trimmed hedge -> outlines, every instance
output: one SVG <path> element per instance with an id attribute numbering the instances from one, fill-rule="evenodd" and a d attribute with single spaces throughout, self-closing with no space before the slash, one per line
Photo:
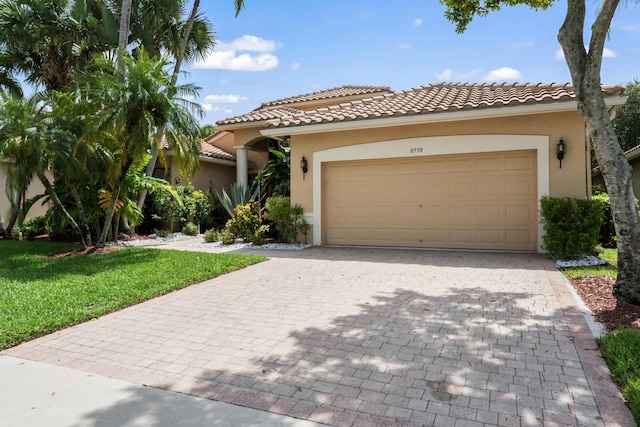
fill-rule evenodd
<path id="1" fill-rule="evenodd" d="M 597 200 L 593 200 L 570 198 L 558 198 L 543 196 L 540 201 L 541 207 L 541 222 L 544 227 L 545 234 L 542 247 L 553 257 L 560 258 L 568 258 L 588 254 L 595 254 L 603 218 L 604 204 Z"/>
<path id="2" fill-rule="evenodd" d="M 612 216 L 610 202 L 610 196 L 606 193 L 600 193 L 592 197 L 593 200 L 597 200 L 603 204 L 603 222 L 600 231 L 599 240 L 602 245 L 609 247 L 615 247 L 616 241 L 616 235 L 614 223 Z M 639 215 L 640 213 L 640 203 L 636 197 L 635 201 L 636 205 L 639 209 Z"/>

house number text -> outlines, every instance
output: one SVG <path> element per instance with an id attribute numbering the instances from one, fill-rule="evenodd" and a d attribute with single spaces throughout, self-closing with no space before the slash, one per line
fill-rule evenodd
<path id="1" fill-rule="evenodd" d="M 411 148 L 410 149 L 410 154 L 414 154 L 423 153 L 423 148 L 421 147 L 413 147 Z"/>

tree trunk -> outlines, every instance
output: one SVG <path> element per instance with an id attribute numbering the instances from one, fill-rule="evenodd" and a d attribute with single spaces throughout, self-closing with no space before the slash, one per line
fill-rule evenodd
<path id="1" fill-rule="evenodd" d="M 22 201 L 22 193 L 17 191 L 15 203 L 11 207 L 11 215 L 8 222 L 6 230 L 7 234 L 11 234 L 12 231 L 18 219 L 19 212 Z"/>
<path id="2" fill-rule="evenodd" d="M 78 235 L 80 238 L 82 247 L 84 248 L 88 247 L 87 243 L 83 235 L 82 231 L 75 220 L 70 214 L 64 206 L 60 200 L 51 183 L 46 177 L 43 172 L 38 172 L 37 175 L 42 184 L 43 184 L 53 203 L 63 214 L 70 224 L 73 229 Z"/>
<path id="3" fill-rule="evenodd" d="M 105 221 L 102 228 L 102 232 L 100 234 L 96 244 L 97 247 L 104 247 L 109 233 L 111 229 L 111 224 L 114 216 L 115 206 L 118 199 L 121 188 L 121 181 L 120 178 L 112 190 L 110 202 L 106 214 Z"/>
<path id="4" fill-rule="evenodd" d="M 616 231 L 618 251 L 618 276 L 613 292 L 620 301 L 640 305 L 640 219 L 635 203 L 632 185 L 632 170 L 616 137 L 602 93 L 600 79 L 603 48 L 613 16 L 618 5 L 618 0 L 605 0 L 591 29 L 592 34 L 588 53 L 585 48 L 583 35 L 586 9 L 584 0 L 568 0 L 567 14 L 558 36 L 572 77 L 578 109 L 585 121 L 610 199 L 611 209 Z"/>
<path id="5" fill-rule="evenodd" d="M 195 0 L 189 17 L 186 24 L 184 34 L 176 57 L 176 61 L 171 81 L 172 88 L 176 85 L 184 58 L 189 39 L 198 11 L 200 3 L 200 0 Z M 146 176 L 153 176 L 161 144 L 164 136 L 164 125 L 158 128 L 156 135 L 156 143 L 152 143 L 151 150 L 151 158 L 146 168 L 145 172 Z M 139 196 L 138 203 L 138 208 L 142 210 L 147 196 L 147 191 L 143 190 Z M 239 7 L 236 1 L 236 8 Z"/>
<path id="6" fill-rule="evenodd" d="M 117 59 L 118 63 L 122 63 L 122 58 L 127 48 L 130 24 L 130 20 L 132 5 L 132 0 L 123 0 L 122 2 L 119 31 L 119 37 L 117 53 Z"/>
<path id="7" fill-rule="evenodd" d="M 69 183 L 70 191 L 73 198 L 76 204 L 78 211 L 78 215 L 80 223 L 79 225 L 84 234 L 84 239 L 87 246 L 92 246 L 92 238 L 91 233 L 82 202 L 76 187 L 74 183 Z"/>

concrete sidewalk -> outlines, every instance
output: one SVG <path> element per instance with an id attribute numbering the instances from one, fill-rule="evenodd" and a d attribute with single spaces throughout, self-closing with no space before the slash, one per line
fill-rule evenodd
<path id="1" fill-rule="evenodd" d="M 113 379 L 58 366 L 7 356 L 0 356 L 0 425 L 7 427 L 48 426 L 46 427 L 96 426 L 112 427 L 119 426 L 150 426 L 165 427 L 190 426 L 305 427 L 318 427 L 320 424 L 253 409 Z"/>

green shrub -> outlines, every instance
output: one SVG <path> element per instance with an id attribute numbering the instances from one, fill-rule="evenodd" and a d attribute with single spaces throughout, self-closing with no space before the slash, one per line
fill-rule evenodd
<path id="1" fill-rule="evenodd" d="M 595 254 L 596 250 L 602 218 L 603 204 L 596 200 L 569 198 L 557 198 L 544 196 L 541 200 L 541 222 L 544 226 L 545 234 L 542 247 L 553 257 L 570 257 L 587 254 Z"/>
<path id="2" fill-rule="evenodd" d="M 599 242 L 605 246 L 615 246 L 616 239 L 616 235 L 614 223 L 612 216 L 610 202 L 610 196 L 606 193 L 602 193 L 592 196 L 592 199 L 600 202 L 603 206 L 603 221 L 600 229 Z M 640 208 L 640 202 L 636 198 L 636 206 Z"/>
<path id="3" fill-rule="evenodd" d="M 599 242 L 606 246 L 611 246 L 615 244 L 616 234 L 611 211 L 609 195 L 606 193 L 602 193 L 597 195 L 592 196 L 592 200 L 595 200 L 601 203 L 603 207 L 602 218 L 602 223 L 599 235 Z"/>
<path id="4" fill-rule="evenodd" d="M 281 241 L 291 243 L 295 242 L 300 234 L 304 234 L 306 239 L 306 233 L 309 229 L 309 225 L 303 217 L 304 211 L 301 205 L 298 204 L 291 206 L 289 197 L 283 196 L 274 196 L 267 199 L 266 204 L 266 209 L 265 218 L 273 222 L 278 233 L 278 239 Z"/>
<path id="5" fill-rule="evenodd" d="M 640 329 L 633 329 L 621 328 L 611 332 L 599 340 L 600 348 L 603 356 L 608 365 L 614 380 L 620 387 L 638 424 L 640 425 Z"/>
<path id="6" fill-rule="evenodd" d="M 204 241 L 207 243 L 212 243 L 217 242 L 221 240 L 221 236 L 220 232 L 214 229 L 210 229 L 205 231 L 204 236 Z"/>
<path id="7" fill-rule="evenodd" d="M 14 226 L 11 231 L 11 237 L 18 240 L 21 239 L 22 239 L 23 236 L 20 227 L 16 226 Z"/>
<path id="8" fill-rule="evenodd" d="M 198 226 L 191 222 L 187 222 L 183 227 L 182 229 L 182 233 L 189 236 L 195 236 L 198 234 L 199 230 L 198 231 Z"/>
<path id="9" fill-rule="evenodd" d="M 41 235 L 46 233 L 46 218 L 43 216 L 39 216 L 24 221 L 21 226 L 20 230 L 23 236 L 28 240 L 33 240 L 36 236 Z"/>
<path id="10" fill-rule="evenodd" d="M 262 236 L 269 229 L 268 225 L 264 225 L 261 210 L 260 203 L 253 201 L 245 205 L 239 205 L 234 209 L 235 217 L 227 221 L 225 230 L 235 238 L 239 237 L 245 240 L 260 244 L 255 242 L 264 241 Z"/>
<path id="11" fill-rule="evenodd" d="M 154 232 L 158 237 L 162 238 L 167 237 L 170 233 L 170 231 L 166 229 L 155 229 Z"/>
<path id="12" fill-rule="evenodd" d="M 226 229 L 221 232 L 221 240 L 224 245 L 229 245 L 235 242 L 235 236 L 232 232 L 227 229 Z"/>
<path id="13" fill-rule="evenodd" d="M 153 196 L 153 219 L 162 224 L 168 224 L 174 221 L 180 223 L 185 224 L 190 222 L 196 224 L 204 224 L 210 222 L 212 213 L 215 209 L 213 197 L 210 193 L 200 190 L 196 190 L 190 183 L 189 185 L 175 187 L 175 191 L 181 200 L 177 200 L 173 195 L 165 193 L 158 194 Z"/>

